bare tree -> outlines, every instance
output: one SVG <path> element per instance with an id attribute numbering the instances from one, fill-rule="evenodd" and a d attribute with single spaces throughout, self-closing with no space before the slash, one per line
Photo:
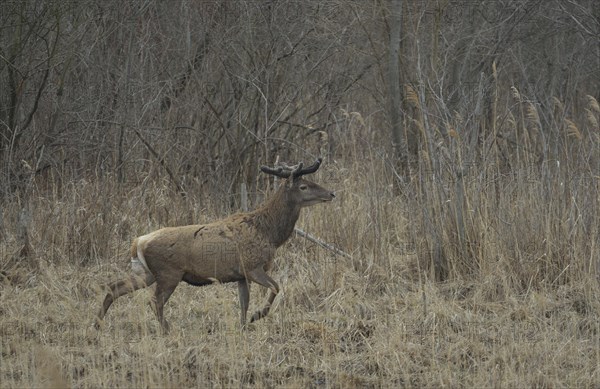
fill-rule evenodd
<path id="1" fill-rule="evenodd" d="M 390 125 L 394 151 L 394 155 L 398 160 L 398 164 L 400 168 L 400 174 L 404 177 L 410 178 L 408 167 L 408 150 L 400 115 L 401 103 L 401 95 L 400 72 L 399 62 L 401 33 L 402 13 L 402 0 L 391 0 L 390 26 L 389 57 L 388 71 L 389 99 L 389 109 Z"/>

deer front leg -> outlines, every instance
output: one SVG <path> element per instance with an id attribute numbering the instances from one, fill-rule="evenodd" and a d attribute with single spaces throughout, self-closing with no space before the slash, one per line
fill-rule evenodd
<path id="1" fill-rule="evenodd" d="M 264 317 L 269 313 L 272 304 L 274 300 L 279 292 L 279 287 L 277 283 L 268 275 L 265 272 L 261 267 L 252 271 L 247 274 L 247 279 L 257 283 L 265 287 L 270 289 L 270 293 L 268 297 L 267 302 L 263 309 L 256 312 L 252 316 L 250 321 L 251 323 Z"/>
<path id="2" fill-rule="evenodd" d="M 163 314 L 163 308 L 166 303 L 178 284 L 182 277 L 182 275 L 159 278 L 156 280 L 157 286 L 152 301 L 154 304 L 156 316 L 160 324 L 163 335 L 169 333 L 169 325 Z"/>
<path id="3" fill-rule="evenodd" d="M 244 280 L 238 282 L 239 299 L 240 303 L 241 315 L 241 324 L 244 328 L 246 324 L 246 319 L 249 302 L 249 288 L 250 286 L 248 281 L 244 279 Z"/>

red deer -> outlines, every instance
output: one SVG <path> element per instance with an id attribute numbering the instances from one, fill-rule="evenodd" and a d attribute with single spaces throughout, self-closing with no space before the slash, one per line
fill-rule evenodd
<path id="1" fill-rule="evenodd" d="M 320 157 L 314 164 L 304 169 L 302 163 L 292 167 L 284 166 L 275 168 L 261 167 L 262 172 L 285 179 L 274 195 L 254 211 L 234 214 L 224 219 L 207 224 L 163 228 L 139 237 L 133 241 L 131 248 L 131 275 L 107 285 L 109 291 L 104 300 L 96 321 L 97 328 L 114 300 L 121 296 L 156 283 L 156 288 L 152 300 L 157 318 L 163 331 L 168 332 L 169 326 L 163 315 L 163 307 L 181 280 L 196 287 L 215 283 L 237 282 L 241 312 L 241 325 L 245 326 L 249 300 L 250 281 L 254 282 L 270 290 L 266 305 L 251 316 L 251 323 L 266 316 L 279 290 L 278 284 L 267 273 L 271 268 L 277 248 L 287 240 L 294 230 L 301 208 L 330 201 L 335 197 L 334 193 L 301 177 L 316 172 L 322 161 Z"/>

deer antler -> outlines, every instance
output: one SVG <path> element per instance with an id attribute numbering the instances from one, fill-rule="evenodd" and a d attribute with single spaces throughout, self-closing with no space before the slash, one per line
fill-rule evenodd
<path id="1" fill-rule="evenodd" d="M 302 163 L 300 163 L 298 167 L 294 170 L 293 174 L 294 178 L 300 177 L 300 176 L 314 173 L 318 170 L 322 161 L 322 157 L 319 157 L 312 165 L 304 169 L 302 169 Z"/>
<path id="2" fill-rule="evenodd" d="M 268 174 L 274 175 L 281 178 L 289 178 L 290 176 L 294 179 L 304 175 L 313 173 L 317 171 L 323 159 L 319 157 L 314 164 L 304 169 L 303 168 L 303 163 L 294 166 L 290 166 L 283 164 L 276 168 L 272 168 L 265 166 L 260 167 L 261 171 Z"/>

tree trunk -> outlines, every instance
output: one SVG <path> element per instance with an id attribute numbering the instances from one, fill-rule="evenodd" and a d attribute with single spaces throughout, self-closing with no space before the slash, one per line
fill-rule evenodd
<path id="1" fill-rule="evenodd" d="M 389 102 L 389 115 L 394 154 L 399 170 L 399 174 L 406 179 L 409 179 L 408 168 L 408 155 L 407 144 L 403 129 L 400 115 L 401 97 L 399 59 L 401 31 L 402 0 L 391 0 L 390 31 L 389 53 L 388 76 L 388 84 L 390 89 Z"/>

